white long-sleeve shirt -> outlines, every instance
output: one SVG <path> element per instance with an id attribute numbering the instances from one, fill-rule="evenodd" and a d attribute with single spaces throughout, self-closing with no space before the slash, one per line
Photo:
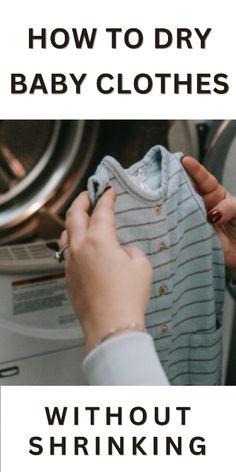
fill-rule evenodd
<path id="1" fill-rule="evenodd" d="M 125 334 L 114 336 L 99 345 L 90 352 L 85 358 L 83 364 L 83 369 L 90 385 L 169 385 L 169 383 L 158 356 L 151 336 L 147 333 L 134 332 L 130 332 Z"/>

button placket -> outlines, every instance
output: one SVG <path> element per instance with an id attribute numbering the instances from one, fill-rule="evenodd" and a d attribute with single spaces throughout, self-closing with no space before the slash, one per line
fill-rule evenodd
<path id="1" fill-rule="evenodd" d="M 170 266 L 169 262 L 170 258 L 170 253 L 169 249 L 170 245 L 169 240 L 168 225 L 166 215 L 166 206 L 164 202 L 160 203 L 153 207 L 153 216 L 154 222 L 160 221 L 160 224 L 156 223 L 155 225 L 157 238 L 152 241 L 151 247 L 153 256 L 152 257 L 152 261 L 154 269 L 152 295 L 155 305 L 152 306 L 152 310 L 156 309 L 157 316 L 164 309 L 170 305 L 171 288 L 170 271 Z M 163 320 L 163 324 L 165 324 L 165 317 Z M 158 335 L 161 335 L 160 330 Z"/>
<path id="2" fill-rule="evenodd" d="M 158 278 L 162 278 L 160 284 L 155 284 L 155 296 L 158 292 L 160 287 L 166 285 L 165 280 L 169 278 L 169 273 L 170 275 L 168 260 L 169 262 L 169 250 L 168 252 L 169 244 L 169 239 L 167 222 L 166 217 L 166 208 L 164 203 L 157 202 L 159 203 L 153 206 L 153 212 L 157 213 L 156 214 L 156 218 L 154 214 L 154 223 L 160 220 L 160 225 L 156 224 L 154 227 L 157 229 L 156 238 L 152 241 L 151 246 L 151 251 L 153 255 L 153 265 L 155 269 L 154 280 L 158 280 Z M 161 289 L 161 294 L 164 294 L 165 290 Z M 160 263 L 160 269 L 158 268 Z"/>
<path id="3" fill-rule="evenodd" d="M 171 340 L 169 322 L 170 318 L 169 307 L 171 305 L 172 293 L 172 289 L 170 277 L 171 272 L 170 259 L 170 237 L 168 231 L 168 225 L 165 202 L 153 206 L 153 219 L 156 224 L 154 227 L 156 231 L 156 237 L 152 242 L 151 247 L 152 257 L 152 261 L 154 268 L 154 272 L 153 279 L 154 283 L 152 289 L 153 304 L 150 310 L 153 312 L 153 317 L 149 320 L 154 328 L 156 339 L 160 339 L 168 347 Z M 156 223 L 160 220 L 160 224 Z"/>

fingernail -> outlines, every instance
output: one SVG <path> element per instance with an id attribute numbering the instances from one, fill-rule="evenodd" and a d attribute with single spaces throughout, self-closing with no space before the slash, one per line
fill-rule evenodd
<path id="1" fill-rule="evenodd" d="M 212 210 L 214 211 L 210 211 L 207 215 L 207 218 L 210 223 L 215 223 L 221 219 L 222 215 L 218 210 Z"/>
<path id="2" fill-rule="evenodd" d="M 107 186 L 103 192 L 104 193 L 112 188 L 111 186 Z"/>
<path id="3" fill-rule="evenodd" d="M 107 186 L 104 190 L 99 196 L 98 198 L 100 199 L 104 193 L 112 188 L 111 186 Z"/>
<path id="4" fill-rule="evenodd" d="M 183 155 L 180 159 L 180 160 L 182 164 L 182 160 L 188 155 Z"/>

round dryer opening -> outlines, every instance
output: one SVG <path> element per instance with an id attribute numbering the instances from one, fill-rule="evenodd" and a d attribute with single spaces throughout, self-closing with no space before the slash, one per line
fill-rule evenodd
<path id="1" fill-rule="evenodd" d="M 0 229 L 1 233 L 0 244 L 20 240 L 27 237 L 35 237 L 34 233 L 39 224 L 38 218 L 34 217 L 41 208 L 46 206 L 48 210 L 56 214 L 66 207 L 75 190 L 82 183 L 91 162 L 97 140 L 98 122 L 72 121 L 27 121 L 2 121 L 0 125 Z"/>

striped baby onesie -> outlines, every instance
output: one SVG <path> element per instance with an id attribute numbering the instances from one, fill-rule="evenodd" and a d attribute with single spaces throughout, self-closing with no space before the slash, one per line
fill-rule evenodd
<path id="1" fill-rule="evenodd" d="M 102 160 L 95 173 L 88 181 L 88 190 L 93 206 L 106 187 L 110 185 L 116 190 L 117 198 L 115 205 L 115 213 L 118 238 L 122 245 L 131 245 L 141 248 L 151 261 L 153 268 L 152 293 L 145 316 L 146 328 L 153 338 L 158 355 L 171 384 L 176 385 L 210 385 L 221 384 L 222 348 L 222 316 L 224 293 L 224 260 L 219 241 L 211 225 L 207 223 L 204 202 L 194 190 L 190 180 L 180 162 L 181 153 L 170 154 L 163 146 L 155 146 L 146 154 L 142 160 L 125 170 L 112 156 L 107 156 Z"/>

